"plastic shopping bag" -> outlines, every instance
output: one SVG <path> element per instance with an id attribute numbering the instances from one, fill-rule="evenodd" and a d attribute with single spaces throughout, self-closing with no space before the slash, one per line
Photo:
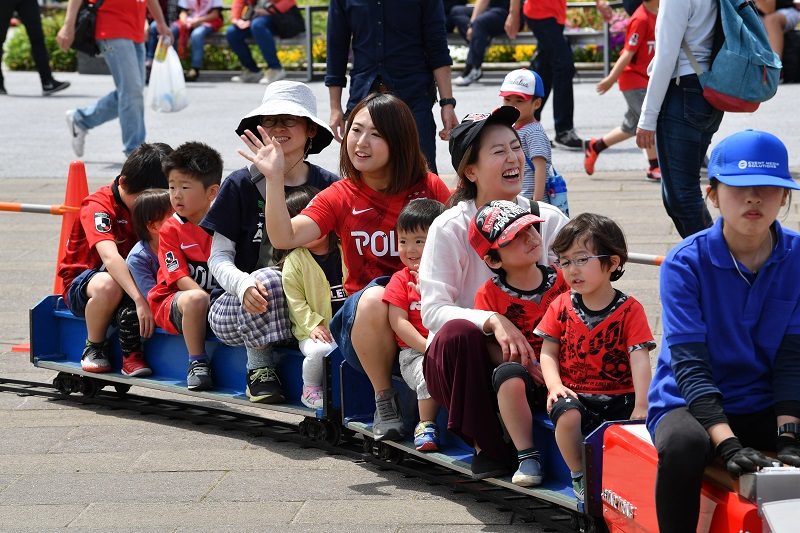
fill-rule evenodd
<path id="1" fill-rule="evenodd" d="M 172 46 L 168 46 L 166 50 L 166 58 L 162 61 L 157 60 L 153 62 L 147 95 L 146 102 L 153 110 L 166 113 L 180 111 L 188 105 L 186 89 L 182 66 L 177 53 Z"/>

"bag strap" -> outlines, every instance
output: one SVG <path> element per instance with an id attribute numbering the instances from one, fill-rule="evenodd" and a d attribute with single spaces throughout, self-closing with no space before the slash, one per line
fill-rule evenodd
<path id="1" fill-rule="evenodd" d="M 688 44 L 684 38 L 681 43 L 681 47 L 690 63 L 693 69 L 698 76 L 699 77 L 703 73 L 699 64 L 694 55 L 689 48 Z"/>
<path id="2" fill-rule="evenodd" d="M 535 168 L 533 164 L 531 159 L 526 155 L 525 154 L 525 159 L 527 163 L 531 169 L 535 176 Z M 558 174 L 553 164 L 551 162 L 550 167 L 552 171 L 552 174 L 548 174 L 548 176 L 553 176 Z"/>

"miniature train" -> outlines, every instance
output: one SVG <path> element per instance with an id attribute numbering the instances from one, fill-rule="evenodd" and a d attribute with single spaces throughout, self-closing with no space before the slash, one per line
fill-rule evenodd
<path id="1" fill-rule="evenodd" d="M 42 299 L 30 312 L 31 361 L 34 366 L 58 371 L 54 384 L 62 394 L 79 393 L 92 396 L 109 384 L 122 394 L 134 386 L 210 399 L 229 404 L 240 404 L 304 416 L 298 430 L 309 439 L 338 443 L 344 432 L 361 434 L 366 449 L 387 458 L 410 454 L 466 475 L 470 474 L 470 461 L 474 450 L 454 435 L 442 430 L 440 451 L 432 453 L 416 452 L 411 438 L 403 442 L 373 441 L 371 429 L 374 401 L 371 385 L 365 376 L 345 363 L 337 349 L 327 357 L 324 383 L 325 401 L 323 409 L 313 410 L 300 403 L 302 355 L 295 349 L 283 348 L 278 372 L 288 401 L 282 404 L 252 404 L 245 395 L 245 349 L 224 345 L 211 336 L 206 342 L 216 389 L 205 392 L 188 391 L 186 387 L 187 354 L 183 338 L 158 330 L 145 344 L 145 354 L 154 374 L 144 378 L 131 378 L 120 374 L 121 358 L 118 348 L 114 356 L 114 373 L 88 374 L 81 370 L 80 360 L 86 334 L 85 322 L 68 311 L 60 297 L 53 295 Z M 586 479 L 586 502 L 579 502 L 573 495 L 570 476 L 556 445 L 552 424 L 543 412 L 534 415 L 535 440 L 543 458 L 545 481 L 540 487 L 524 488 L 512 484 L 510 477 L 485 480 L 562 508 L 580 519 L 576 522 L 593 531 L 631 532 L 657 531 L 654 494 L 657 459 L 656 451 L 643 424 L 630 421 L 604 424 L 585 439 Z M 708 468 L 703 487 L 699 531 L 722 532 L 774 532 L 795 531 L 800 509 L 800 469 L 777 467 L 744 476 L 735 484 L 721 469 Z M 400 377 L 395 377 L 392 384 L 400 394 L 409 436 L 413 433 L 416 411 L 416 397 Z M 446 429 L 446 414 L 442 408 L 438 427 Z"/>

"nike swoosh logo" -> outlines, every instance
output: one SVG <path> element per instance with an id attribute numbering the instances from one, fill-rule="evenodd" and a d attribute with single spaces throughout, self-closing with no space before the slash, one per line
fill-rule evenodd
<path id="1" fill-rule="evenodd" d="M 180 247 L 183 250 L 196 246 L 198 246 L 198 244 L 196 243 L 186 245 L 182 243 L 181 242 Z"/>
<path id="2" fill-rule="evenodd" d="M 368 208 L 360 210 L 356 210 L 354 207 L 352 210 L 352 214 L 355 215 L 357 215 L 373 209 L 374 208 Z"/>

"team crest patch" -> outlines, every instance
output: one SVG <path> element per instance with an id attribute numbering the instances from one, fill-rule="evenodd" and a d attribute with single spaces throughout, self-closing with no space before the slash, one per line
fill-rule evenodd
<path id="1" fill-rule="evenodd" d="M 95 229 L 101 233 L 108 233 L 111 229 L 111 223 L 110 214 L 103 212 L 95 212 L 94 217 Z"/>
<path id="2" fill-rule="evenodd" d="M 628 45 L 632 47 L 636 47 L 638 43 L 639 35 L 638 33 L 633 33 L 630 37 L 628 43 Z"/>
<path id="3" fill-rule="evenodd" d="M 179 262 L 171 250 L 165 254 L 165 262 L 168 272 L 172 272 L 176 271 L 179 267 Z"/>

